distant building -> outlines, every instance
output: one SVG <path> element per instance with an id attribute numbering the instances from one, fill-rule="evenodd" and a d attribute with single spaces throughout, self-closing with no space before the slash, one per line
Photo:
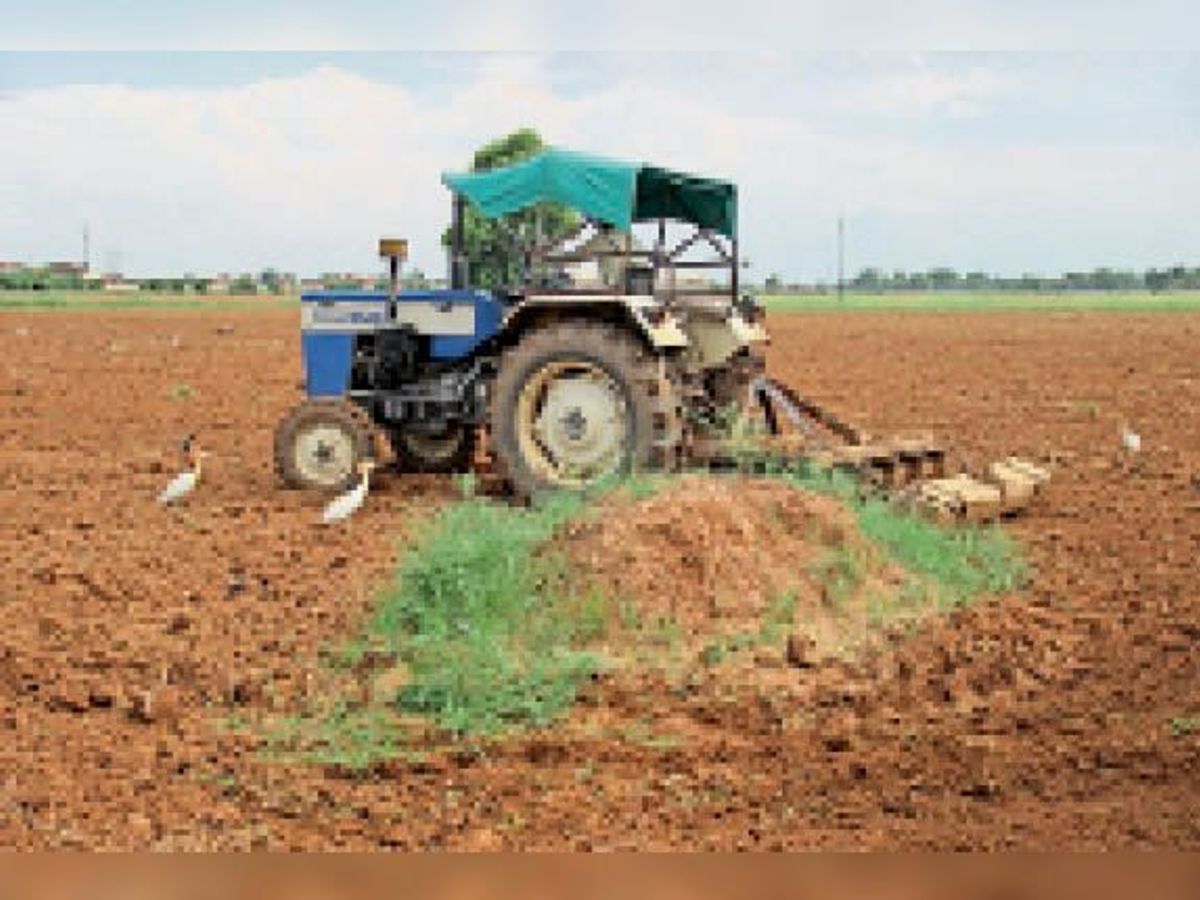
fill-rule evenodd
<path id="1" fill-rule="evenodd" d="M 136 281 L 128 280 L 120 273 L 115 272 L 103 273 L 89 272 L 83 276 L 82 280 L 85 288 L 89 290 L 100 290 L 112 292 L 135 291 L 141 289 L 141 284 Z"/>
<path id="2" fill-rule="evenodd" d="M 45 264 L 45 268 L 49 273 L 63 275 L 72 275 L 82 277 L 87 273 L 88 267 L 86 263 L 67 261 L 52 261 Z"/>

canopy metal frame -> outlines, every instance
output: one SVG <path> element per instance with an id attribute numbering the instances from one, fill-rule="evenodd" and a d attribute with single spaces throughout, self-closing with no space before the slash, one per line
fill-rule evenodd
<path id="1" fill-rule="evenodd" d="M 727 297 L 735 303 L 739 295 L 739 251 L 738 240 L 689 222 L 680 223 L 691 228 L 691 232 L 671 247 L 667 241 L 667 218 L 652 220 L 657 223 L 655 244 L 648 250 L 634 249 L 631 232 L 617 232 L 625 236 L 624 248 L 612 250 L 571 251 L 568 247 L 591 230 L 598 234 L 609 226 L 591 217 L 581 217 L 579 224 L 567 234 L 553 242 L 542 242 L 539 227 L 533 241 L 524 244 L 514 235 L 515 247 L 524 262 L 522 284 L 515 286 L 517 295 L 540 294 L 584 295 L 596 292 L 589 289 L 533 286 L 530 277 L 537 267 L 592 261 L 607 258 L 623 259 L 627 268 L 638 263 L 650 268 L 654 297 L 669 305 L 688 297 Z M 466 289 L 469 278 L 464 246 L 465 198 L 454 192 L 452 205 L 451 288 Z M 682 270 L 729 271 L 728 287 L 676 288 L 676 273 Z M 682 259 L 696 246 L 702 246 L 712 252 L 708 259 Z"/>

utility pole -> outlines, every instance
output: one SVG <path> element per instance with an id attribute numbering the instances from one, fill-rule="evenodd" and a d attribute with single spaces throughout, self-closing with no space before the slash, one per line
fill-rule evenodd
<path id="1" fill-rule="evenodd" d="M 839 302 L 844 301 L 844 214 L 839 213 L 837 224 L 837 289 Z"/>
<path id="2" fill-rule="evenodd" d="M 90 265 L 90 238 L 89 223 L 85 220 L 83 227 L 82 238 L 82 261 L 83 271 L 85 274 L 89 271 Z"/>

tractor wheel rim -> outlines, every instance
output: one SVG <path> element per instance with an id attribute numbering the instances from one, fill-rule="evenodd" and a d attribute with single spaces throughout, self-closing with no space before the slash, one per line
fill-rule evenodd
<path id="1" fill-rule="evenodd" d="M 343 429 L 332 425 L 315 425 L 299 433 L 295 447 L 295 460 L 297 468 L 304 479 L 310 483 L 327 486 L 337 486 L 344 482 L 355 470 L 357 458 L 353 437 Z"/>
<path id="2" fill-rule="evenodd" d="M 522 456 L 534 474 L 553 485 L 563 487 L 580 487 L 618 471 L 628 453 L 629 429 L 626 396 L 619 384 L 599 365 L 586 361 L 567 361 L 548 364 L 534 374 L 520 391 L 517 408 L 518 437 Z"/>

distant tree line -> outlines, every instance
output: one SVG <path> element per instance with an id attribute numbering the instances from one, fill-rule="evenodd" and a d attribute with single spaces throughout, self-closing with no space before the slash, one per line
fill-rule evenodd
<path id="1" fill-rule="evenodd" d="M 204 294 L 210 292 L 218 279 L 188 274 L 176 277 L 150 277 L 126 279 L 119 276 L 95 278 L 88 278 L 77 272 L 73 273 L 57 271 L 41 267 L 25 267 L 0 271 L 0 290 L 65 291 L 103 291 L 114 282 L 125 282 L 147 292 Z M 267 270 L 257 275 L 240 275 L 231 277 L 223 282 L 226 291 L 233 293 L 251 293 L 280 294 L 286 292 L 290 280 L 271 270 Z"/>
<path id="2" fill-rule="evenodd" d="M 81 272 L 64 272 L 40 265 L 0 270 L 0 290 L 51 291 L 102 291 L 110 288 L 114 282 L 145 292 L 176 294 L 205 294 L 212 293 L 281 295 L 295 291 L 299 283 L 295 275 L 266 269 L 256 274 L 245 273 L 221 278 L 188 274 L 177 277 L 147 277 L 127 279 L 120 276 L 105 276 L 98 278 L 85 278 Z M 333 272 L 320 275 L 316 280 L 326 289 L 363 289 L 384 290 L 389 287 L 388 275 L 382 274 L 356 276 Z M 407 290 L 425 290 L 437 284 L 418 269 L 402 273 L 400 286 Z"/>
<path id="3" fill-rule="evenodd" d="M 91 287 L 79 274 L 59 272 L 39 267 L 24 267 L 10 270 L 0 271 L 0 289 L 19 290 L 81 290 Z"/>
<path id="4" fill-rule="evenodd" d="M 1167 291 L 1200 290 L 1200 267 L 1177 266 L 1166 268 L 1150 268 L 1140 271 L 1102 267 L 1086 272 L 1067 272 L 1058 276 L 1025 275 L 999 276 L 977 271 L 961 273 L 951 268 L 939 267 L 920 272 L 885 272 L 875 267 L 864 268 L 845 282 L 846 290 L 861 293 L 887 293 L 940 291 L 958 291 L 1046 293 L 1078 291 Z M 64 272 L 45 267 L 32 266 L 0 270 L 0 290 L 105 290 L 104 279 L 85 278 L 80 272 Z M 296 288 L 296 276 L 267 269 L 259 273 L 230 276 L 220 286 L 221 293 L 244 294 L 284 294 Z M 134 279 L 139 290 L 154 292 L 206 294 L 214 291 L 217 278 L 188 274 L 178 277 L 155 277 Z M 326 289 L 387 289 L 387 275 L 348 276 L 344 273 L 323 273 L 318 279 Z M 778 274 L 770 274 L 761 286 L 765 294 L 830 293 L 837 290 L 837 284 L 785 282 Z M 418 269 L 402 274 L 401 286 L 406 289 L 426 289 L 437 284 Z"/>
<path id="5" fill-rule="evenodd" d="M 1026 274 L 1019 276 L 999 276 L 977 271 L 961 273 L 951 268 L 939 267 L 920 272 L 893 271 L 889 273 L 877 268 L 864 268 L 845 282 L 845 289 L 860 293 L 883 293 L 929 291 L 1044 292 L 1091 291 L 1148 291 L 1200 290 L 1200 267 L 1175 266 L 1168 268 L 1151 268 L 1141 271 L 1115 269 L 1104 267 L 1085 272 L 1067 272 L 1057 276 Z M 764 293 L 829 292 L 836 290 L 836 284 L 786 284 L 774 273 L 764 281 Z"/>

